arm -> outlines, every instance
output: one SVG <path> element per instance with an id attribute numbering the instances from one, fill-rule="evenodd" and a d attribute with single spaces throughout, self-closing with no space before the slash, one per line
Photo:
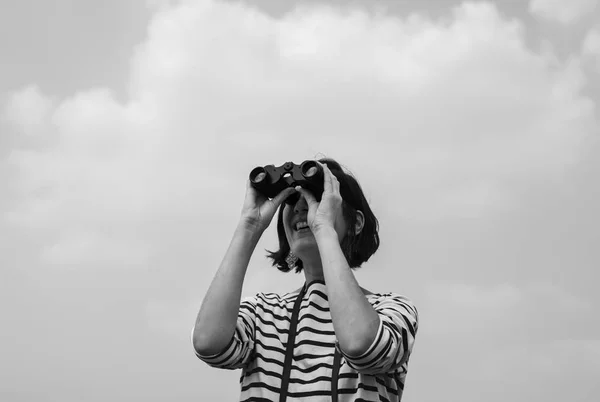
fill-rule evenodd
<path id="1" fill-rule="evenodd" d="M 325 228 L 315 232 L 315 238 L 317 242 L 323 266 L 323 271 L 328 293 L 329 305 L 335 332 L 341 349 L 348 355 L 355 356 L 363 354 L 375 339 L 379 326 L 379 317 L 363 293 L 353 273 L 348 264 L 340 246 L 336 231 L 332 228 Z"/>
<path id="2" fill-rule="evenodd" d="M 405 297 L 393 294 L 386 294 L 380 298 L 375 306 L 375 310 L 379 316 L 380 324 L 374 341 L 362 355 L 349 355 L 340 350 L 345 356 L 347 363 L 356 370 L 365 374 L 377 374 L 395 372 L 406 373 L 410 356 L 412 352 L 418 325 L 418 313 L 413 304 Z"/>
<path id="3" fill-rule="evenodd" d="M 306 198 L 308 206 L 307 222 L 316 240 L 321 260 L 324 277 L 327 288 L 330 311 L 335 332 L 342 350 L 351 355 L 359 355 L 367 349 L 376 337 L 379 324 L 379 317 L 364 295 L 351 270 L 341 248 L 338 234 L 335 228 L 338 220 L 343 218 L 340 212 L 342 207 L 342 198 L 340 194 L 340 185 L 337 179 L 326 165 L 318 163 L 323 167 L 324 179 L 323 194 L 320 202 L 317 202 L 313 194 L 305 189 L 297 186 L 297 190 Z"/>
<path id="4" fill-rule="evenodd" d="M 327 289 L 331 315 L 339 349 L 345 356 L 349 364 L 359 371 L 369 373 L 394 371 L 408 360 L 417 327 L 417 313 L 413 306 L 407 303 L 408 313 L 404 314 L 404 306 L 396 310 L 391 308 L 383 312 L 373 307 L 364 295 L 351 270 L 341 248 L 335 223 L 339 219 L 342 200 L 339 190 L 339 183 L 326 165 L 322 165 L 324 172 L 324 189 L 321 201 L 317 202 L 312 193 L 303 189 L 298 189 L 307 200 L 309 209 L 307 221 L 315 237 L 319 250 Z"/>
<path id="5" fill-rule="evenodd" d="M 231 347 L 239 313 L 241 317 L 240 305 L 243 282 L 251 256 L 263 232 L 269 225 L 277 209 L 286 198 L 295 191 L 292 187 L 284 190 L 271 200 L 260 194 L 246 181 L 246 196 L 242 210 L 241 219 L 222 262 L 203 300 L 192 334 L 192 342 L 197 354 L 201 356 L 210 356 L 220 352 L 224 352 L 226 347 Z M 246 326 L 251 325 L 250 318 L 246 317 Z"/>
<path id="6" fill-rule="evenodd" d="M 236 230 L 222 262 L 205 296 L 197 317 L 192 337 L 194 348 L 199 355 L 213 355 L 224 349 L 232 339 L 235 329 L 240 305 L 243 282 L 250 258 L 261 235 L 240 225 Z"/>
<path id="7" fill-rule="evenodd" d="M 396 370 L 406 371 L 418 327 L 418 317 L 417 310 L 409 300 L 399 296 L 387 297 L 375 307 L 367 300 L 345 258 L 338 241 L 336 233 L 332 228 L 333 234 L 322 230 L 315 235 L 321 256 L 331 315 L 339 349 L 350 366 L 359 372 L 366 374 L 388 373 Z"/>
<path id="8" fill-rule="evenodd" d="M 332 233 L 326 230 L 318 232 L 315 236 L 319 247 L 327 289 L 331 316 L 340 352 L 344 355 L 349 365 L 358 371 L 367 374 L 387 373 L 398 370 L 406 370 L 418 327 L 418 316 L 416 308 L 408 299 L 398 296 L 387 297 L 374 308 L 364 295 L 347 263 L 339 244 L 336 232 L 332 229 Z"/>

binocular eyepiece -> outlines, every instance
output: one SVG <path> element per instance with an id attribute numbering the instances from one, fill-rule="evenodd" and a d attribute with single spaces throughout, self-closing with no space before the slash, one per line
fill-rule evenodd
<path id="1" fill-rule="evenodd" d="M 320 201 L 323 191 L 323 182 L 324 178 L 322 168 L 316 161 L 308 160 L 297 166 L 292 162 L 288 162 L 278 167 L 271 165 L 267 165 L 263 167 L 256 167 L 250 173 L 249 178 L 252 186 L 258 191 L 269 198 L 273 198 L 287 187 L 291 187 L 300 186 L 312 192 L 317 200 Z M 293 194 L 284 201 L 289 204 L 295 204 L 299 198 L 299 194 Z"/>

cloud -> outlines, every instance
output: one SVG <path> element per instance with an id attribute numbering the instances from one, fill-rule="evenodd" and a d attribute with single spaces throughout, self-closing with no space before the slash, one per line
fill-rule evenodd
<path id="1" fill-rule="evenodd" d="M 191 349 L 190 336 L 199 307 L 196 303 L 185 303 L 180 301 L 158 300 L 150 300 L 146 306 L 146 317 L 149 327 L 154 330 L 165 334 L 182 342 L 188 343 Z"/>
<path id="2" fill-rule="evenodd" d="M 510 343 L 551 342 L 567 339 L 583 339 L 597 335 L 597 329 L 585 322 L 593 316 L 593 307 L 590 302 L 583 300 L 553 284 L 541 282 L 521 286 L 506 284 L 483 286 L 460 284 L 432 284 L 428 286 L 424 302 L 421 308 L 432 324 L 426 329 L 430 335 L 435 334 L 439 338 L 458 337 L 467 340 L 485 336 L 488 342 Z M 521 328 L 523 332 L 507 340 L 502 331 L 507 324 L 512 328 Z M 562 317 L 558 326 L 553 320 L 547 320 L 549 316 Z"/>
<path id="3" fill-rule="evenodd" d="M 160 250 L 160 236 L 175 235 L 180 228 L 202 225 L 203 233 L 233 225 L 242 202 L 247 174 L 254 165 L 308 159 L 319 153 L 338 158 L 357 174 L 371 198 L 383 200 L 391 194 L 401 201 L 396 213 L 404 218 L 439 219 L 450 217 L 476 217 L 519 206 L 518 189 L 525 181 L 548 178 L 578 162 L 582 142 L 596 130 L 592 101 L 580 94 L 586 80 L 578 62 L 561 64 L 526 47 L 522 24 L 504 19 L 493 5 L 468 3 L 455 8 L 451 20 L 440 22 L 417 16 L 402 18 L 368 14 L 356 8 L 343 13 L 326 6 L 301 7 L 277 20 L 242 4 L 202 1 L 161 7 L 150 24 L 147 40 L 138 46 L 131 62 L 129 86 L 125 100 L 118 100 L 110 89 L 92 88 L 58 101 L 31 86 L 15 93 L 5 111 L 15 135 L 42 133 L 47 138 L 43 146 L 15 146 L 7 160 L 19 173 L 13 176 L 15 207 L 5 215 L 12 224 L 40 233 L 56 235 L 43 247 L 45 261 L 85 262 L 100 252 L 106 261 L 118 261 L 131 238 L 148 247 L 137 247 L 136 261 L 150 261 Z"/>
<path id="4" fill-rule="evenodd" d="M 556 0 L 531 0 L 529 4 L 529 11 L 536 17 L 554 22 L 557 22 L 566 25 L 574 23 L 588 15 L 600 6 L 600 2 L 597 0 L 572 0 L 568 1 Z"/>
<path id="5" fill-rule="evenodd" d="M 582 54 L 590 59 L 595 61 L 596 65 L 596 71 L 600 73 L 600 26 L 598 26 L 593 28 L 589 31 L 584 39 L 582 46 Z"/>
<path id="6" fill-rule="evenodd" d="M 563 400 L 567 399 L 585 401 L 594 400 L 593 395 L 597 393 L 597 387 L 594 379 L 600 367 L 597 363 L 598 355 L 597 349 L 599 344 L 598 340 L 563 340 L 550 342 L 541 341 L 534 344 L 516 346 L 512 345 L 489 350 L 483 353 L 479 362 L 470 373 L 475 375 L 481 385 L 487 389 L 496 388 L 500 390 L 490 397 L 489 401 L 510 399 L 535 400 Z M 549 385 L 561 382 L 568 383 L 569 387 L 562 387 L 553 390 Z M 472 400 L 477 400 L 475 394 Z"/>
<path id="7" fill-rule="evenodd" d="M 44 247 L 41 254 L 41 261 L 48 264 L 65 267 L 76 268 L 82 265 L 140 267 L 145 267 L 148 263 L 149 252 L 146 244 L 140 244 L 136 238 L 119 235 L 104 234 L 82 230 L 78 230 L 74 234 L 64 233 Z"/>
<path id="8" fill-rule="evenodd" d="M 0 117 L 5 124 L 12 124 L 17 125 L 21 134 L 28 136 L 42 135 L 48 128 L 46 123 L 48 116 L 53 110 L 55 106 L 54 100 L 50 97 L 44 95 L 37 86 L 31 85 L 20 90 L 9 97 L 4 110 Z"/>
<path id="9" fill-rule="evenodd" d="M 600 369 L 597 363 L 599 336 L 595 316 L 595 305 L 547 281 L 536 284 L 467 285 L 458 283 L 430 283 L 419 307 L 421 322 L 410 370 L 410 389 L 418 389 L 424 401 L 433 401 L 439 398 L 439 392 L 427 390 L 432 380 L 446 392 L 461 393 L 461 400 L 468 401 L 537 400 L 562 400 L 571 396 L 575 400 L 586 400 L 595 387 L 595 377 Z M 548 384 L 564 381 L 570 385 L 559 390 L 549 389 Z"/>
<path id="10" fill-rule="evenodd" d="M 382 224 L 382 251 L 372 259 L 359 282 L 373 291 L 406 290 L 419 307 L 421 322 L 405 400 L 438 401 L 444 395 L 461 395 L 461 401 L 583 400 L 597 379 L 598 329 L 594 313 L 598 307 L 584 295 L 594 293 L 586 270 L 594 268 L 593 236 L 577 223 L 594 221 L 591 190 L 592 165 L 581 166 L 583 154 L 594 160 L 590 146 L 599 131 L 595 96 L 583 66 L 596 52 L 596 30 L 589 34 L 581 52 L 566 60 L 528 47 L 523 22 L 505 17 L 491 2 L 464 3 L 440 20 L 417 14 L 402 18 L 354 9 L 304 4 L 276 19 L 240 2 L 184 1 L 175 3 L 159 0 L 145 40 L 133 52 L 124 96 L 108 88 L 86 88 L 61 99 L 33 84 L 9 94 L 2 110 L 1 155 L 0 174 L 8 190 L 3 193 L 0 232 L 17 248 L 0 261 L 12 268 L 4 294 L 22 296 L 17 309 L 9 302 L 12 334 L 22 348 L 9 351 L 19 376 L 57 390 L 70 386 L 47 374 L 57 360 L 67 364 L 91 353 L 86 371 L 73 372 L 83 386 L 110 366 L 108 382 L 127 389 L 132 380 L 115 365 L 123 355 L 140 366 L 140 385 L 151 376 L 175 383 L 165 389 L 208 394 L 183 375 L 164 379 L 162 367 L 196 368 L 188 336 L 202 296 L 223 255 L 238 219 L 248 172 L 257 164 L 299 161 L 320 154 L 337 158 L 357 175 Z M 245 294 L 266 290 L 282 293 L 297 288 L 301 277 L 274 273 L 262 251 L 277 244 L 273 225 L 257 246 L 244 287 Z M 37 333 L 52 327 L 45 356 L 27 355 Z M 204 367 L 198 376 L 212 382 L 219 374 Z M 431 283 L 431 278 L 454 278 L 452 283 Z M 25 322 L 42 308 L 41 320 Z M 154 387 L 150 397 L 161 398 Z M 237 388 L 227 387 L 235 398 Z"/>

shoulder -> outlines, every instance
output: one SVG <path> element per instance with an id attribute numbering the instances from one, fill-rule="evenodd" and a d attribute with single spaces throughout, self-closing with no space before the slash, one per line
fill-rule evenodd
<path id="1" fill-rule="evenodd" d="M 389 292 L 385 293 L 371 293 L 368 297 L 373 307 L 377 310 L 388 309 L 390 308 L 402 311 L 415 317 L 418 318 L 418 311 L 414 302 L 406 296 L 395 292 Z"/>

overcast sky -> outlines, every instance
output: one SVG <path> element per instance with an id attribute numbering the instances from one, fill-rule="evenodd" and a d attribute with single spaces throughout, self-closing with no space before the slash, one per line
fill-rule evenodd
<path id="1" fill-rule="evenodd" d="M 412 299 L 420 311 L 420 328 L 410 362 L 403 402 L 516 402 L 591 402 L 600 400 L 600 295 L 597 290 L 600 277 L 600 0 L 460 1 L 449 0 L 333 1 L 4 0 L 0 2 L 0 396 L 1 401 L 233 401 L 239 397 L 239 372 L 211 369 L 194 356 L 189 337 L 201 301 L 227 247 L 241 210 L 248 173 L 254 166 L 326 156 L 337 159 L 358 178 L 380 222 L 381 248 L 356 274 L 361 285 L 374 292 L 398 292 Z M 243 293 L 293 291 L 303 283 L 303 275 L 283 274 L 270 266 L 263 250 L 277 247 L 274 224 L 260 241 L 248 270 Z"/>

